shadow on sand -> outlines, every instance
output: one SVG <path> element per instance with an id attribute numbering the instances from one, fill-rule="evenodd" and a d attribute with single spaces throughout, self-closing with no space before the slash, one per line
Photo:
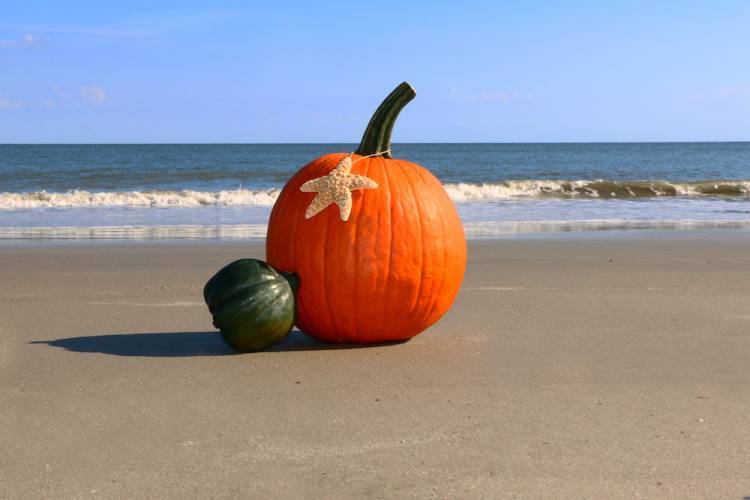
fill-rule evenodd
<path id="1" fill-rule="evenodd" d="M 244 353 L 236 351 L 225 343 L 218 332 L 192 332 L 176 333 L 134 333 L 73 337 L 47 341 L 32 341 L 31 344 L 44 344 L 75 352 L 98 353 L 120 356 L 149 357 L 185 357 L 235 355 Z M 295 329 L 281 341 L 263 352 L 285 352 L 319 350 L 352 349 L 398 344 L 402 342 L 366 345 L 338 344 L 328 344 L 319 341 Z"/>

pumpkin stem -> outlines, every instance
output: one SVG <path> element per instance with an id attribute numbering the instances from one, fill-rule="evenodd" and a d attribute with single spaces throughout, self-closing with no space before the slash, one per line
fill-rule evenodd
<path id="1" fill-rule="evenodd" d="M 373 115 L 364 133 L 360 144 L 355 153 L 363 156 L 380 154 L 385 158 L 391 158 L 390 150 L 391 146 L 390 142 L 392 130 L 399 113 L 417 94 L 408 82 L 403 82 L 394 89 L 385 99 L 377 109 Z"/>

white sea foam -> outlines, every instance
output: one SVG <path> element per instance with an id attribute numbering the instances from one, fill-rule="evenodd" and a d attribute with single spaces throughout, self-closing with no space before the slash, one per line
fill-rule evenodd
<path id="1" fill-rule="evenodd" d="M 267 224 L 188 225 L 180 225 L 132 226 L 54 227 L 0 227 L 0 240 L 17 240 L 22 241 L 45 240 L 162 240 L 185 239 L 217 239 L 221 240 L 265 238 L 267 231 Z"/>
<path id="2" fill-rule="evenodd" d="M 663 181 L 559 180 L 511 180 L 495 183 L 449 183 L 444 186 L 453 201 L 464 203 L 525 198 L 617 198 L 622 199 L 672 196 L 689 197 L 722 196 L 750 197 L 750 181 L 704 181 L 684 183 L 671 183 Z M 215 191 L 196 191 L 192 190 L 172 191 L 167 190 L 95 192 L 76 190 L 65 192 L 0 192 L 0 210 L 44 208 L 137 207 L 168 208 L 185 207 L 272 206 L 280 193 L 279 189 L 271 188 L 263 190 L 242 189 Z"/>
<path id="3" fill-rule="evenodd" d="M 41 191 L 22 193 L 8 192 L 0 193 L 0 210 L 7 210 L 37 208 L 135 207 L 167 208 L 176 207 L 247 206 L 272 206 L 279 194 L 280 189 L 253 190 L 238 189 L 223 191 L 211 192 L 187 190 L 177 191 L 130 191 L 108 192 L 91 192 L 83 190 L 77 190 L 60 193 Z"/>
<path id="4" fill-rule="evenodd" d="M 750 197 L 750 181 L 744 180 L 722 181 L 702 181 L 681 183 L 661 181 L 616 181 L 600 179 L 596 180 L 511 180 L 495 183 L 472 184 L 468 183 L 446 184 L 445 188 L 451 198 L 457 202 L 465 202 L 544 197 L 549 198 L 618 198 L 622 199 L 670 196 L 692 197 L 697 196 L 729 196 Z"/>
<path id="5" fill-rule="evenodd" d="M 452 201 L 461 202 L 512 199 L 522 197 L 537 197 L 545 193 L 556 191 L 563 193 L 567 192 L 561 186 L 561 181 L 527 180 L 509 181 L 499 183 L 485 183 L 481 184 L 463 183 L 449 183 L 444 186 Z M 577 181 L 577 184 L 583 185 L 586 181 Z"/>

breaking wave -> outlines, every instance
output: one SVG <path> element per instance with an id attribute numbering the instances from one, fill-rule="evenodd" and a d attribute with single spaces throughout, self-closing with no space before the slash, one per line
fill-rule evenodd
<path id="1" fill-rule="evenodd" d="M 588 180 L 569 181 L 561 180 L 510 180 L 496 183 L 470 184 L 462 183 L 445 185 L 446 189 L 453 201 L 476 201 L 542 197 L 551 198 L 583 198 L 622 199 L 645 198 L 665 196 L 681 196 L 685 197 L 704 196 L 717 196 L 750 197 L 750 180 L 732 181 L 705 181 L 676 183 L 664 181 L 634 181 Z"/>
<path id="2" fill-rule="evenodd" d="M 60 193 L 43 191 L 20 193 L 8 192 L 0 193 L 0 209 L 8 210 L 34 208 L 75 208 L 98 207 L 150 207 L 155 208 L 233 206 L 272 206 L 281 190 L 275 189 L 253 190 L 242 189 L 212 192 L 187 190 L 177 191 L 164 191 L 160 190 L 146 191 L 92 192 L 82 190 L 77 190 Z"/>
<path id="3" fill-rule="evenodd" d="M 706 197 L 711 196 L 750 197 L 750 180 L 730 181 L 704 181 L 679 183 L 663 181 L 563 180 L 508 180 L 503 182 L 478 184 L 464 183 L 452 183 L 444 185 L 448 193 L 455 202 L 468 202 L 531 198 L 545 198 L 630 199 L 657 197 Z M 129 207 L 171 208 L 176 207 L 268 206 L 272 206 L 281 191 L 276 188 L 261 190 L 242 189 L 215 191 L 196 191 L 192 190 L 172 191 L 167 190 L 137 191 L 93 192 L 82 190 L 63 192 L 36 191 L 32 192 L 0 192 L 0 210 L 44 208 Z"/>

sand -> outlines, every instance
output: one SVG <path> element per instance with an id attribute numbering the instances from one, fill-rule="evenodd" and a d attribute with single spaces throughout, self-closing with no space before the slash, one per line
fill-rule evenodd
<path id="1" fill-rule="evenodd" d="M 681 235 L 596 236 L 471 242 L 466 280 L 453 308 L 440 323 L 408 343 L 375 347 L 345 348 L 320 344 L 297 332 L 268 353 L 234 354 L 214 331 L 201 296 L 202 285 L 219 267 L 237 257 L 263 257 L 263 247 L 252 243 L 5 246 L 0 253 L 0 498 L 592 498 L 742 498 L 750 495 L 750 239 L 743 233 L 710 232 Z"/>

